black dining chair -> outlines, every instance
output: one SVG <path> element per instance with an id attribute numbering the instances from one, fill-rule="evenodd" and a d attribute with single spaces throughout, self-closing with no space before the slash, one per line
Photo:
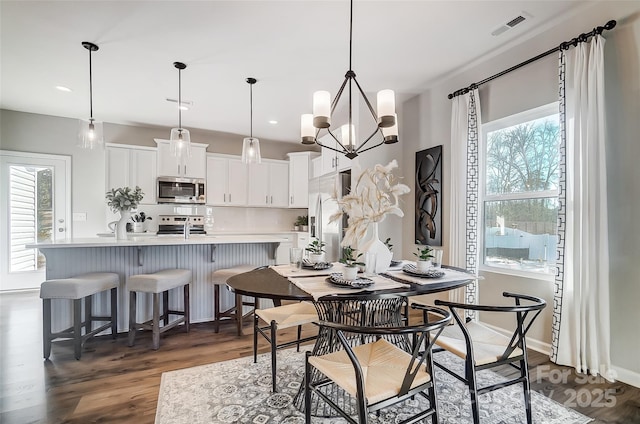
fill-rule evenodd
<path id="1" fill-rule="evenodd" d="M 316 302 L 320 317 L 335 318 L 335 322 L 324 320 L 318 322 L 320 329 L 320 348 L 306 354 L 305 365 L 305 422 L 311 422 L 312 408 L 312 393 L 317 396 L 316 403 L 323 401 L 350 423 L 367 423 L 369 414 L 404 401 L 418 395 L 425 397 L 430 403 L 404 422 L 416 422 L 430 417 L 433 424 L 438 422 L 436 397 L 431 352 L 431 347 L 444 327 L 451 321 L 451 314 L 445 309 L 418 305 L 414 307 L 439 316 L 437 321 L 410 326 L 403 324 L 401 317 L 391 325 L 373 326 L 371 321 L 384 322 L 385 314 L 394 312 L 383 307 L 384 299 L 372 308 L 367 308 L 366 301 L 344 300 L 325 302 Z M 399 312 L 404 300 L 400 298 L 398 303 L 391 305 Z M 349 400 L 349 395 L 355 399 L 355 408 Z M 323 346 L 330 352 L 319 353 Z"/>
<path id="2" fill-rule="evenodd" d="M 504 292 L 502 296 L 514 299 L 515 306 L 497 306 L 466 304 L 435 300 L 435 305 L 449 307 L 456 324 L 446 327 L 435 342 L 441 349 L 436 348 L 432 349 L 436 356 L 435 365 L 463 382 L 469 387 L 473 420 L 475 424 L 479 424 L 480 418 L 478 399 L 480 395 L 515 384 L 523 384 L 527 424 L 532 424 L 532 413 L 530 395 L 530 387 L 526 343 L 526 335 L 535 320 L 546 305 L 545 300 L 533 296 Z M 515 326 L 510 337 L 500 333 L 474 320 L 464 318 L 464 311 L 496 312 L 506 315 L 510 314 L 515 315 Z M 477 372 L 508 364 L 519 370 L 519 377 L 483 387 L 478 387 Z M 437 361 L 437 352 L 446 350 L 465 360 L 465 375 L 461 376 Z M 424 316 L 425 323 L 430 321 L 425 311 Z"/>

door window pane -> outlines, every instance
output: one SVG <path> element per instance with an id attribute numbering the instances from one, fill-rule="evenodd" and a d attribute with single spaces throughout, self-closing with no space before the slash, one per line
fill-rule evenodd
<path id="1" fill-rule="evenodd" d="M 44 267 L 44 256 L 40 255 L 37 249 L 28 249 L 24 245 L 36 242 L 52 240 L 53 216 L 52 206 L 53 194 L 52 169 L 11 165 L 9 171 L 9 197 L 10 257 L 9 272 L 16 272 L 33 271 Z"/>

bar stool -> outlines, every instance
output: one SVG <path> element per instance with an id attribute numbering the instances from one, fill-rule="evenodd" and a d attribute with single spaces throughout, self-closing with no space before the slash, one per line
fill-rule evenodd
<path id="1" fill-rule="evenodd" d="M 242 319 L 252 314 L 253 310 L 243 315 L 242 306 L 250 306 L 257 309 L 259 300 L 256 298 L 253 302 L 243 301 L 242 295 L 235 295 L 235 301 L 233 306 L 227 310 L 221 311 L 220 292 L 221 286 L 225 286 L 228 279 L 236 275 L 254 270 L 257 267 L 250 265 L 240 265 L 230 268 L 219 269 L 211 274 L 211 281 L 214 285 L 214 329 L 215 333 L 219 333 L 219 326 L 222 318 L 228 318 L 232 321 L 235 321 L 237 325 L 237 335 L 242 336 Z"/>
<path id="2" fill-rule="evenodd" d="M 45 359 L 49 359 L 53 340 L 59 338 L 73 338 L 75 358 L 80 359 L 82 346 L 86 340 L 110 327 L 113 339 L 117 338 L 117 288 L 120 282 L 118 274 L 112 273 L 88 273 L 71 278 L 48 280 L 42 283 L 40 289 L 40 297 L 43 301 L 43 355 Z M 69 328 L 53 334 L 51 329 L 52 311 L 52 299 L 66 299 L 73 300 L 73 326 Z M 110 289 L 111 316 L 92 316 L 92 296 L 96 294 Z M 107 323 L 93 330 L 93 321 L 107 321 Z M 85 298 L 85 306 L 84 323 L 82 319 L 82 298 Z M 82 327 L 86 328 L 83 336 Z"/>
<path id="3" fill-rule="evenodd" d="M 169 269 L 150 274 L 142 274 L 130 276 L 127 283 L 127 287 L 130 292 L 128 344 L 130 347 L 134 345 L 137 329 L 152 330 L 153 349 L 158 350 L 160 343 L 160 334 L 184 322 L 186 331 L 189 332 L 190 317 L 189 312 L 189 287 L 192 277 L 192 271 L 184 269 Z M 153 319 L 141 323 L 136 323 L 136 304 L 137 292 L 153 293 Z M 169 290 L 183 286 L 184 294 L 184 311 L 169 310 Z M 179 315 L 182 316 L 169 324 L 169 315 Z M 163 294 L 163 313 L 160 315 L 160 294 Z M 160 328 L 160 319 L 164 321 Z"/>

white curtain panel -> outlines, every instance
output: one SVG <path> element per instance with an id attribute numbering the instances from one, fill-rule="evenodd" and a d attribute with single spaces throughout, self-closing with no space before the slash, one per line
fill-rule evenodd
<path id="1" fill-rule="evenodd" d="M 477 237 L 478 233 L 478 198 L 477 194 L 478 186 L 478 151 L 480 120 L 480 105 L 478 89 L 475 89 L 466 94 L 457 96 L 452 99 L 450 174 L 450 199 L 449 252 L 449 264 L 458 267 L 477 273 L 478 255 Z M 449 291 L 449 301 L 475 303 L 477 299 L 476 292 L 476 282 L 473 286 Z"/>
<path id="2" fill-rule="evenodd" d="M 561 59 L 561 95 L 565 92 L 564 107 L 566 170 L 561 181 L 561 216 L 564 209 L 564 217 L 559 220 L 559 235 L 564 251 L 560 251 L 560 257 L 556 291 L 560 296 L 554 300 L 554 331 L 552 359 L 559 364 L 571 366 L 581 373 L 599 374 L 607 378 L 611 378 L 610 345 L 608 228 L 605 141 L 604 67 L 604 38 L 598 35 L 588 43 L 581 43 L 566 53 L 566 57 Z M 564 86 L 562 79 L 564 62 L 566 66 Z M 561 116 L 563 103 L 561 98 Z"/>

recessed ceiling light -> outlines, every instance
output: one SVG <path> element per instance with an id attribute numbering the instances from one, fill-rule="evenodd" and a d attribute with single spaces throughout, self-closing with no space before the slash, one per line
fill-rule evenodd
<path id="1" fill-rule="evenodd" d="M 277 120 L 269 120 L 269 122 L 268 120 L 269 124 L 275 125 L 279 123 L 278 122 Z"/>
<path id="2" fill-rule="evenodd" d="M 67 92 L 71 92 L 73 91 L 69 88 L 64 86 L 57 85 L 59 86 L 55 86 L 56 89 L 60 91 Z"/>

